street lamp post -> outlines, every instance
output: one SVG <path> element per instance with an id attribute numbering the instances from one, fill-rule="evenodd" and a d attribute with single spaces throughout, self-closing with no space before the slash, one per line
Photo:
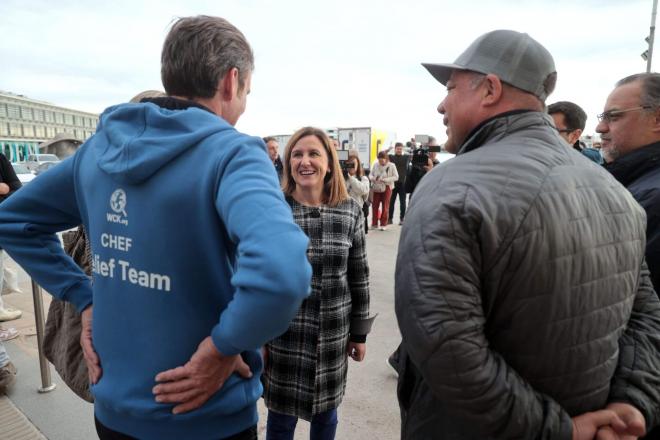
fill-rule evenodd
<path id="1" fill-rule="evenodd" d="M 653 3 L 652 16 L 651 21 L 650 32 L 648 40 L 648 54 L 646 59 L 647 61 L 647 73 L 651 73 L 651 68 L 654 42 L 655 26 L 658 0 L 654 0 Z"/>

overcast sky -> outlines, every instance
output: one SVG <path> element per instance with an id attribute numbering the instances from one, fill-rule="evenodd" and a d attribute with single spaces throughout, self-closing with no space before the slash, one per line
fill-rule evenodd
<path id="1" fill-rule="evenodd" d="M 512 29 L 530 34 L 552 52 L 558 72 L 557 88 L 547 101 L 570 100 L 582 106 L 589 115 L 586 132 L 592 133 L 607 96 L 617 79 L 647 69 L 640 55 L 645 50 L 651 19 L 652 0 L 543 0 L 499 1 L 465 0 L 350 1 L 228 0 L 221 1 L 181 0 L 88 2 L 69 0 L 0 0 L 0 60 L 0 89 L 68 107 L 97 113 L 146 89 L 163 89 L 160 80 L 160 52 L 163 40 L 174 17 L 202 14 L 223 16 L 243 31 L 254 50 L 256 67 L 247 109 L 236 128 L 253 135 L 287 134 L 306 124 L 327 128 L 370 126 L 394 132 L 401 141 L 415 134 L 430 134 L 446 140 L 444 125 L 436 109 L 446 92 L 421 66 L 420 62 L 451 62 L 478 36 L 493 29 Z"/>

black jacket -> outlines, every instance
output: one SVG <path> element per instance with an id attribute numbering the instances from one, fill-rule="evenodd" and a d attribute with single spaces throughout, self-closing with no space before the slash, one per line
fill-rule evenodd
<path id="1" fill-rule="evenodd" d="M 605 166 L 618 181 L 624 185 L 646 212 L 647 218 L 646 243 L 646 258 L 651 274 L 651 278 L 656 292 L 660 292 L 660 141 L 638 149 Z"/>
<path id="2" fill-rule="evenodd" d="M 414 440 L 538 439 L 571 440 L 571 416 L 603 408 L 611 401 L 629 402 L 642 411 L 649 428 L 660 420 L 660 302 L 653 291 L 644 260 L 645 213 L 628 191 L 600 166 L 573 150 L 559 137 L 549 116 L 538 111 L 497 116 L 472 132 L 455 158 L 431 170 L 420 182 L 408 210 L 399 243 L 395 284 L 396 312 L 403 340 L 403 366 L 399 378 L 399 396 L 402 413 L 402 438 Z"/>
<path id="3" fill-rule="evenodd" d="M 4 201 L 8 197 L 21 187 L 22 185 L 15 172 L 11 164 L 4 154 L 0 154 L 0 182 L 7 184 L 10 188 L 10 192 L 8 194 L 0 195 L 0 202 Z"/>

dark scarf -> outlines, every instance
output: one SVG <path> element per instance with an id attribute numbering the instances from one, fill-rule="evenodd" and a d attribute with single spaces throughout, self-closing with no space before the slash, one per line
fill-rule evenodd
<path id="1" fill-rule="evenodd" d="M 627 187 L 636 180 L 650 171 L 660 166 L 660 142 L 656 142 L 637 149 L 625 155 L 620 157 L 611 163 L 605 164 L 605 168 L 622 184 Z"/>

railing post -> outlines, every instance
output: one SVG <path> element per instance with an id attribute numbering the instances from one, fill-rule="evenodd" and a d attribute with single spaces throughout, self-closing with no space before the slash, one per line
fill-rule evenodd
<path id="1" fill-rule="evenodd" d="M 43 352 L 44 326 L 45 321 L 42 295 L 41 288 L 34 280 L 31 280 L 35 315 L 36 330 L 37 336 L 39 359 L 42 385 L 38 390 L 39 393 L 46 393 L 55 389 L 57 385 L 51 382 L 50 366 Z"/>

